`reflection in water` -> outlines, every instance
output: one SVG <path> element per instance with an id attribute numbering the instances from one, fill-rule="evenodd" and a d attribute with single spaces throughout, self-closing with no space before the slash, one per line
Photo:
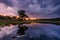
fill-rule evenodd
<path id="1" fill-rule="evenodd" d="M 31 24 L 39 24 L 41 23 L 31 22 Z"/>
<path id="2" fill-rule="evenodd" d="M 10 34 L 15 34 L 15 32 L 13 31 L 17 31 L 18 27 L 17 29 L 17 25 L 9 25 L 11 26 L 6 26 L 0 27 L 1 31 L 0 32 L 0 38 L 4 37 L 5 36 Z M 13 33 L 13 32 L 14 32 L 14 33 Z"/>
<path id="3" fill-rule="evenodd" d="M 17 31 L 19 34 L 18 30 L 23 30 L 17 27 L 19 26 L 20 27 L 24 25 L 12 25 L 9 27 L 10 26 L 6 26 L 2 28 L 0 28 L 1 29 L 0 34 L 0 39 L 3 40 L 60 40 L 60 26 L 59 25 L 47 24 L 23 24 L 28 27 L 29 27 L 28 30 L 22 31 L 26 33 L 26 34 L 30 34 L 28 36 L 19 38 L 12 39 L 12 37 L 10 37 L 16 35 Z M 20 31 L 20 33 L 21 33 L 21 32 Z"/>
<path id="4" fill-rule="evenodd" d="M 26 30 L 29 28 L 23 25 L 18 24 L 18 26 L 19 30 L 18 30 L 17 34 L 22 35 L 24 35 Z"/>

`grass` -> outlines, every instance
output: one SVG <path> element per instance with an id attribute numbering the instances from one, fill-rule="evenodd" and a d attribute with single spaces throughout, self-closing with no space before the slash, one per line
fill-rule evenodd
<path id="1" fill-rule="evenodd" d="M 7 21 L 9 22 L 3 21 L 5 22 L 2 21 L 1 20 L 0 25 L 5 24 L 3 25 L 8 24 L 30 24 L 32 22 L 26 21 Z"/>
<path id="2" fill-rule="evenodd" d="M 19 21 L 13 22 L 15 21 L 7 22 L 3 21 L 5 22 L 0 22 L 0 25 L 5 24 L 3 25 L 10 24 L 22 24 L 22 23 L 26 24 L 30 24 L 32 22 L 34 21 L 32 21 L 28 22 L 30 21 L 25 21 L 23 22 Z M 60 25 L 60 21 L 38 21 L 35 23 L 44 23 L 51 24 L 55 24 Z"/>
<path id="3" fill-rule="evenodd" d="M 5 24 L 20 24 L 24 22 L 0 22 L 0 25 Z"/>

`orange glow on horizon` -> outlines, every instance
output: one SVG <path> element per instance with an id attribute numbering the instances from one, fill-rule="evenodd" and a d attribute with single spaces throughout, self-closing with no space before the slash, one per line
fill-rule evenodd
<path id="1" fill-rule="evenodd" d="M 16 19 L 20 18 L 20 16 L 18 16 L 6 15 L 5 14 L 3 15 L 1 13 L 1 16 L 8 16 L 12 18 L 15 17 L 16 17 Z M 39 19 L 37 18 L 30 17 L 31 20 Z M 28 20 L 30 19 L 26 18 L 24 19 Z"/>
<path id="2" fill-rule="evenodd" d="M 7 15 L 2 15 L 5 16 Z"/>
<path id="3" fill-rule="evenodd" d="M 29 20 L 27 17 L 26 20 Z"/>
<path id="4" fill-rule="evenodd" d="M 3 16 L 7 16 L 12 17 L 10 18 L 16 17 L 17 20 L 20 16 L 16 16 L 8 15 L 0 15 Z"/>
<path id="5" fill-rule="evenodd" d="M 29 18 L 32 20 L 36 19 L 38 18 Z"/>
<path id="6" fill-rule="evenodd" d="M 9 16 L 12 18 L 14 16 Z"/>
<path id="7" fill-rule="evenodd" d="M 17 19 L 21 16 L 16 16 L 16 20 Z"/>

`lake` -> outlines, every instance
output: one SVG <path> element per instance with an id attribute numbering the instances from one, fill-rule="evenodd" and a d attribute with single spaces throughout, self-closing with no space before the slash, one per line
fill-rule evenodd
<path id="1" fill-rule="evenodd" d="M 11 38 L 15 35 L 16 35 L 17 32 L 19 28 L 18 29 L 18 25 L 11 25 L 13 24 L 8 25 L 0 26 L 0 40 L 60 40 L 60 25 L 51 24 L 47 24 L 35 23 L 34 24 L 32 23 L 30 24 L 22 24 L 28 27 L 28 29 L 24 32 L 28 35 L 27 36 L 18 38 Z"/>

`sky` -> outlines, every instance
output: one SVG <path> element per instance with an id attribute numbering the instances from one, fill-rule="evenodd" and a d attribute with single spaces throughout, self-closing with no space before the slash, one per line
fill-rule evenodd
<path id="1" fill-rule="evenodd" d="M 60 0 L 0 0 L 0 14 L 3 15 L 10 15 L 17 16 L 18 15 L 17 11 L 20 10 L 25 10 L 27 15 L 30 17 L 35 18 L 60 18 Z"/>

